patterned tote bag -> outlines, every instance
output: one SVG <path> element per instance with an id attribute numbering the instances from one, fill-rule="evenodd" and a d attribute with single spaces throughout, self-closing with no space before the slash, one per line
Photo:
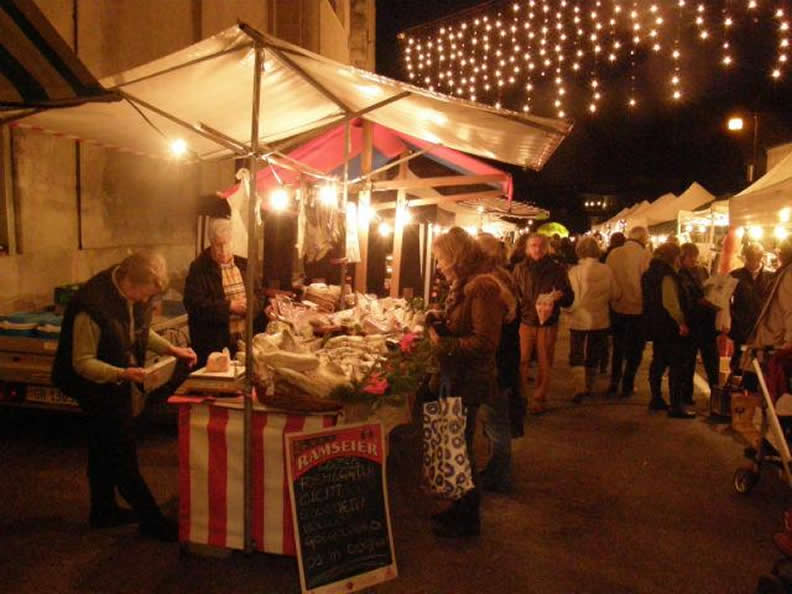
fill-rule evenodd
<path id="1" fill-rule="evenodd" d="M 466 414 L 461 398 L 442 396 L 443 389 L 437 401 L 428 402 L 423 405 L 423 475 L 430 491 L 434 494 L 453 500 L 459 499 L 468 491 L 473 489 L 472 471 L 465 438 Z"/>

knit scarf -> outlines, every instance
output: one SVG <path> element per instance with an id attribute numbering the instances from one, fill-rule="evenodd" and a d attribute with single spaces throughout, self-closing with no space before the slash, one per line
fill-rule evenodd
<path id="1" fill-rule="evenodd" d="M 454 280 L 451 285 L 445 302 L 445 313 L 447 318 L 450 313 L 456 306 L 459 303 L 464 299 L 464 289 L 469 277 L 467 278 Z"/>

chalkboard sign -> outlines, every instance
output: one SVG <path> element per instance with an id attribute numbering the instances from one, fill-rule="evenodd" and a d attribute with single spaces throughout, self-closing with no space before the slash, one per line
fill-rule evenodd
<path id="1" fill-rule="evenodd" d="M 310 433 L 286 433 L 289 488 L 296 531 L 296 541 L 302 591 L 317 594 L 356 591 L 396 577 L 397 571 L 393 548 L 384 466 L 385 458 L 382 424 L 343 425 Z"/>

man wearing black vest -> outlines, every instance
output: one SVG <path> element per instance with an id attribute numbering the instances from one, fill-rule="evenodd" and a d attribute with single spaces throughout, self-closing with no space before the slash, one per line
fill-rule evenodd
<path id="1" fill-rule="evenodd" d="M 160 254 L 139 252 L 128 257 L 118 265 L 99 273 L 84 284 L 69 304 L 65 313 L 53 370 L 53 383 L 78 402 L 89 419 L 90 431 L 88 473 L 91 497 L 90 525 L 95 528 L 114 526 L 138 520 L 141 534 L 165 541 L 176 541 L 178 536 L 176 523 L 164 517 L 139 470 L 134 430 L 134 418 L 142 409 L 145 354 L 148 350 L 181 358 L 190 366 L 195 364 L 196 356 L 192 349 L 175 346 L 150 330 L 152 311 L 151 298 L 165 291 L 168 280 L 166 262 Z M 115 488 L 132 507 L 132 512 L 118 506 L 115 499 Z"/>

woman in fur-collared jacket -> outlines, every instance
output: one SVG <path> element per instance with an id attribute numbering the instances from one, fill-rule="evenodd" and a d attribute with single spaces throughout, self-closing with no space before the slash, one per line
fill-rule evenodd
<path id="1" fill-rule="evenodd" d="M 442 378 L 450 383 L 450 395 L 461 397 L 467 412 L 466 435 L 468 451 L 472 452 L 476 415 L 481 404 L 492 402 L 499 397 L 496 358 L 504 318 L 510 308 L 509 292 L 491 271 L 491 264 L 475 240 L 461 228 L 455 227 L 435 239 L 433 247 L 440 271 L 451 284 L 440 326 L 429 326 L 429 337 L 441 371 L 433 380 L 433 385 L 438 386 Z M 453 504 L 448 510 L 433 517 L 435 533 L 440 536 L 459 537 L 476 535 L 479 531 L 479 477 L 471 456 L 475 488 Z"/>

